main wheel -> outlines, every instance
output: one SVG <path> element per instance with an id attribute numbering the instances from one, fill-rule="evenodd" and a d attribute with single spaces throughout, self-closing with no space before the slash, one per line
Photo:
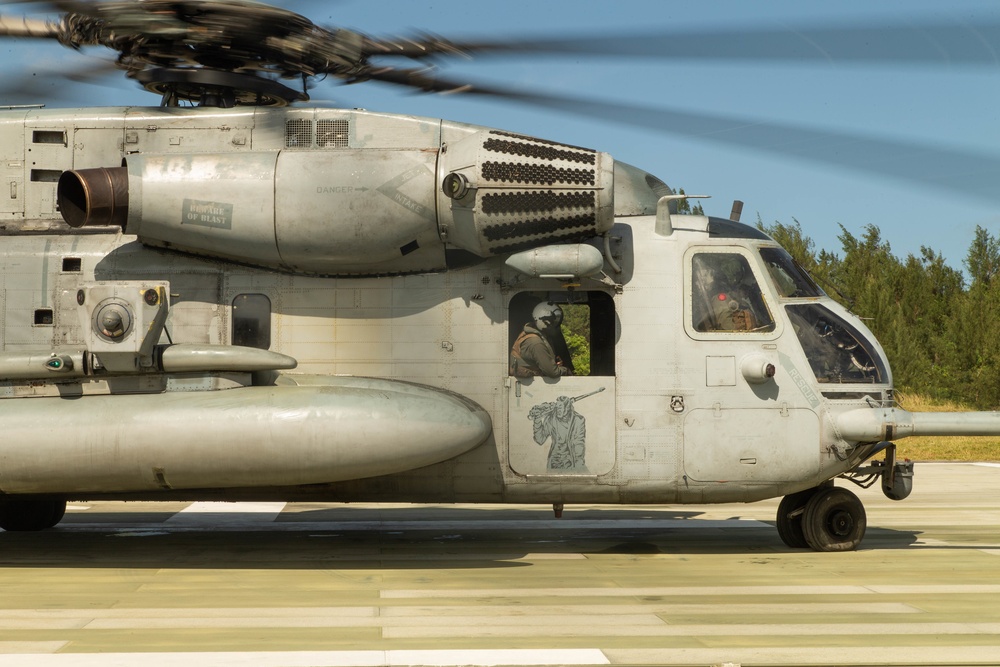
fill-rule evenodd
<path id="1" fill-rule="evenodd" d="M 67 503 L 63 500 L 17 500 L 7 499 L 0 501 L 0 528 L 7 531 L 37 531 L 53 527 L 64 517 Z"/>
<path id="2" fill-rule="evenodd" d="M 822 489 L 809 500 L 802 516 L 802 526 L 805 540 L 812 549 L 825 552 L 853 550 L 857 548 L 864 536 L 866 529 L 866 513 L 860 499 L 849 490 L 838 487 Z"/>
<path id="3" fill-rule="evenodd" d="M 820 489 L 815 487 L 785 496 L 779 504 L 776 515 L 776 525 L 778 534 L 783 543 L 792 549 L 805 549 L 810 547 L 803 533 L 802 521 L 807 503 Z"/>

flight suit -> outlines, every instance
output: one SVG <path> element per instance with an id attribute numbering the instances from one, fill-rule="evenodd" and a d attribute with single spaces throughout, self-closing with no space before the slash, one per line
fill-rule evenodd
<path id="1" fill-rule="evenodd" d="M 532 377 L 542 375 L 549 377 L 558 377 L 568 374 L 568 370 L 559 364 L 551 344 L 541 331 L 527 323 L 523 330 L 514 343 L 511 350 L 509 361 L 510 374 L 516 377 Z"/>

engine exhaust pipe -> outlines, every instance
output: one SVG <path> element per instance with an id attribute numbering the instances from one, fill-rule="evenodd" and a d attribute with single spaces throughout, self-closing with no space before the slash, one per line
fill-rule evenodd
<path id="1" fill-rule="evenodd" d="M 59 178 L 57 189 L 57 202 L 61 213 L 66 223 L 75 228 L 86 226 L 119 226 L 124 230 L 127 221 L 129 200 L 128 183 L 128 172 L 126 166 L 115 168 L 99 168 L 65 171 Z"/>

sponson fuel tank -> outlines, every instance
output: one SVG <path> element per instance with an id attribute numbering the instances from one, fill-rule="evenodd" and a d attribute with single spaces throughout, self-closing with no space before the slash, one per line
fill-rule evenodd
<path id="1" fill-rule="evenodd" d="M 259 151 L 214 153 L 138 153 L 125 156 L 125 166 L 67 171 L 60 178 L 57 195 L 63 218 L 72 226 L 117 224 L 145 244 L 301 273 L 325 275 L 363 275 L 445 270 L 460 255 L 462 263 L 547 245 L 576 242 L 606 233 L 614 219 L 614 159 L 604 153 L 485 128 L 433 150 L 411 148 Z"/>
<path id="2" fill-rule="evenodd" d="M 0 494 L 56 493 L 65 494 L 280 486 L 324 483 L 396 473 L 446 460 L 480 445 L 491 434 L 491 419 L 479 405 L 456 394 L 439 389 L 397 381 L 348 377 L 282 376 L 277 386 L 243 387 L 217 391 L 11 400 L 0 402 L 0 423 L 4 432 L 4 447 L 0 459 Z"/>

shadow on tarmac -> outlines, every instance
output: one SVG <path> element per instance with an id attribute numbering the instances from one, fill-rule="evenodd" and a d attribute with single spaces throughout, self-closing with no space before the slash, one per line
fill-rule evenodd
<path id="1" fill-rule="evenodd" d="M 556 521 L 549 509 L 534 508 L 489 510 L 454 508 L 336 508 L 320 507 L 282 513 L 275 522 L 253 522 L 254 515 L 226 514 L 213 526 L 213 515 L 202 515 L 192 524 L 167 522 L 176 512 L 72 512 L 61 525 L 43 532 L 0 533 L 0 567 L 250 569 L 359 569 L 508 568 L 531 567 L 530 561 L 516 561 L 530 554 L 632 555 L 638 557 L 662 555 L 793 553 L 812 554 L 807 550 L 792 550 L 782 544 L 772 523 L 748 521 L 739 526 L 697 519 L 698 511 L 606 509 L 579 509 Z M 908 549 L 918 541 L 920 532 L 869 527 L 862 551 Z M 945 545 L 919 548 L 963 548 Z"/>

